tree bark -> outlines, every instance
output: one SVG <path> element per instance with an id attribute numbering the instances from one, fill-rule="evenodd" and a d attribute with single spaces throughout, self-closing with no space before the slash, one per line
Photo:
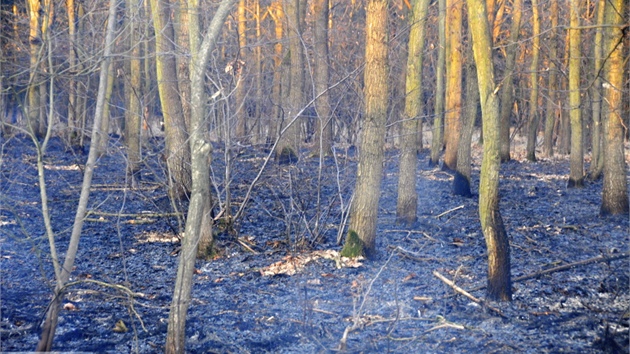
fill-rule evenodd
<path id="1" fill-rule="evenodd" d="M 286 32 L 289 41 L 290 77 L 290 88 L 286 97 L 285 105 L 283 106 L 284 112 L 280 131 L 284 132 L 280 135 L 280 140 L 276 147 L 276 161 L 282 164 L 297 162 L 299 154 L 300 140 L 300 119 L 294 119 L 296 114 L 300 111 L 304 103 L 304 52 L 302 43 L 301 8 L 307 5 L 303 0 L 284 0 L 283 5 L 286 16 L 288 32 Z"/>
<path id="2" fill-rule="evenodd" d="M 166 148 L 166 158 L 169 177 L 168 182 L 169 196 L 175 200 L 186 197 L 191 188 L 190 157 L 190 148 L 188 144 L 188 137 L 180 95 L 177 72 L 177 61 L 175 55 L 175 35 L 171 17 L 170 7 L 167 0 L 150 0 L 155 32 L 156 50 L 156 68 L 158 88 L 164 121 Z"/>
<path id="3" fill-rule="evenodd" d="M 439 159 L 444 143 L 443 139 L 444 123 L 445 75 L 446 41 L 445 28 L 446 6 L 446 0 L 438 0 L 439 12 L 439 19 L 438 30 L 439 34 L 438 57 L 436 72 L 436 93 L 434 115 L 434 120 L 432 130 L 432 134 L 431 155 L 429 164 L 435 166 L 439 164 Z"/>
<path id="4" fill-rule="evenodd" d="M 192 187 L 191 196 L 186 223 L 186 229 L 179 258 L 177 276 L 169 316 L 165 353 L 185 353 L 185 329 L 187 312 L 190 302 L 193 283 L 193 272 L 199 244 L 205 236 L 201 233 L 208 233 L 212 236 L 212 226 L 209 206 L 211 202 L 209 166 L 211 157 L 212 145 L 206 140 L 207 128 L 204 120 L 206 99 L 205 90 L 205 69 L 220 33 L 221 28 L 232 6 L 236 0 L 222 0 L 210 24 L 201 44 L 197 45 L 195 40 L 191 39 L 191 118 L 190 148 L 192 152 Z M 195 37 L 200 32 L 198 0 L 188 0 L 191 38 Z"/>
<path id="5" fill-rule="evenodd" d="M 612 0 L 606 7 L 606 23 L 610 25 L 606 30 L 607 37 L 606 42 L 606 51 L 608 58 L 605 68 L 606 75 L 605 80 L 605 100 L 606 104 L 605 131 L 604 175 L 602 195 L 602 201 L 600 215 L 621 214 L 629 214 L 628 190 L 626 177 L 627 171 L 624 153 L 624 131 L 623 112 L 622 98 L 623 80 L 623 33 L 620 26 L 624 23 L 623 16 L 628 5 L 624 0 Z"/>
<path id="6" fill-rule="evenodd" d="M 401 141 L 397 204 L 397 220 L 404 224 L 414 223 L 417 219 L 417 212 L 418 196 L 416 188 L 417 150 L 418 152 L 417 132 L 422 130 L 423 100 L 422 96 L 423 90 L 422 77 L 424 42 L 426 33 L 425 28 L 429 0 L 414 0 L 410 23 L 411 27 L 408 42 L 408 52 L 406 76 L 406 89 L 404 119 L 402 123 Z"/>
<path id="7" fill-rule="evenodd" d="M 528 130 L 527 137 L 526 156 L 529 161 L 536 161 L 536 149 L 539 123 L 539 119 L 538 110 L 539 110 L 538 101 L 539 92 L 538 85 L 538 72 L 540 52 L 540 21 L 538 0 L 532 0 L 532 25 L 533 29 L 532 34 L 532 47 L 531 51 L 532 55 L 532 59 L 530 67 L 530 89 Z"/>
<path id="8" fill-rule="evenodd" d="M 240 61 L 243 58 L 249 57 L 246 53 L 247 42 L 246 31 L 247 27 L 246 8 L 246 4 L 245 0 L 240 0 L 238 5 L 237 14 L 237 27 L 238 31 L 239 53 L 237 56 L 236 62 L 233 64 L 234 68 L 235 90 L 235 110 L 234 110 L 236 118 L 235 137 L 238 141 L 244 141 L 247 130 L 247 110 L 245 104 L 247 91 L 247 87 L 243 81 L 244 68 L 240 65 Z"/>
<path id="9" fill-rule="evenodd" d="M 571 126 L 570 174 L 567 186 L 568 188 L 579 187 L 583 187 L 584 172 L 583 163 L 583 143 L 581 107 L 580 76 L 580 65 L 581 57 L 580 40 L 579 17 L 579 0 L 570 0 L 570 23 L 571 29 L 569 29 L 569 111 Z"/>
<path id="10" fill-rule="evenodd" d="M 483 121 L 484 139 L 484 151 L 480 177 L 479 198 L 479 215 L 488 253 L 488 298 L 496 300 L 511 301 L 512 297 L 510 265 L 510 251 L 508 238 L 504 227 L 499 208 L 499 171 L 500 167 L 499 144 L 499 115 L 497 95 L 492 57 L 492 46 L 484 0 L 468 0 L 468 12 L 473 41 L 473 47 L 476 66 Z"/>
<path id="11" fill-rule="evenodd" d="M 315 106 L 317 113 L 317 117 L 315 133 L 315 143 L 312 150 L 318 155 L 329 156 L 332 152 L 332 129 L 333 125 L 328 88 L 329 80 L 329 61 L 328 38 L 329 0 L 314 0 L 313 7 L 315 20 L 314 27 L 314 89 L 316 96 Z"/>
<path id="12" fill-rule="evenodd" d="M 127 176 L 129 184 L 134 188 L 137 186 L 139 175 L 141 159 L 140 136 L 142 109 L 140 100 L 142 92 L 140 53 L 140 37 L 138 33 L 140 21 L 140 7 L 142 4 L 138 1 L 129 1 L 126 5 L 125 10 L 127 13 L 127 25 L 130 54 L 128 65 L 129 74 L 125 83 L 126 102 L 125 121 L 125 143 L 127 150 Z M 103 140 L 106 141 L 107 131 L 103 131 Z"/>
<path id="13" fill-rule="evenodd" d="M 457 151 L 461 127 L 462 83 L 462 16 L 463 2 L 458 0 L 447 0 L 446 5 L 448 9 L 446 21 L 447 29 L 447 42 L 448 40 L 447 55 L 448 61 L 446 69 L 446 87 L 445 110 L 445 136 L 446 148 L 444 156 L 444 168 L 450 170 L 455 170 L 457 163 Z"/>
<path id="14" fill-rule="evenodd" d="M 592 120 L 591 135 L 591 162 L 589 168 L 589 178 L 595 180 L 600 178 L 603 170 L 603 147 L 601 115 L 602 109 L 602 84 L 601 73 L 603 65 L 602 55 L 603 43 L 603 27 L 605 16 L 606 0 L 599 0 L 597 7 L 597 25 L 594 42 L 593 63 L 594 61 L 593 73 L 594 77 L 592 86 L 590 87 Z"/>
<path id="15" fill-rule="evenodd" d="M 506 55 L 506 68 L 504 73 L 503 84 L 501 89 L 500 110 L 500 158 L 502 162 L 510 161 L 510 128 L 511 116 L 514 104 L 513 92 L 513 88 L 515 76 L 516 62 L 516 56 L 518 49 L 518 42 L 522 12 L 523 0 L 514 0 L 512 7 L 512 22 L 510 30 L 510 37 Z"/>
<path id="16" fill-rule="evenodd" d="M 548 79 L 548 88 L 547 93 L 548 95 L 546 107 L 546 114 L 544 138 L 544 152 L 546 157 L 552 157 L 554 153 L 553 135 L 559 108 L 556 101 L 557 81 L 557 68 L 556 61 L 558 60 L 557 55 L 557 37 L 558 15 L 558 0 L 551 0 L 551 7 L 549 11 L 551 19 L 551 27 L 549 30 L 550 35 L 548 41 L 549 45 L 548 64 L 549 62 Z"/>
<path id="17" fill-rule="evenodd" d="M 372 256 L 375 252 L 375 242 L 383 158 L 387 116 L 388 100 L 388 65 L 387 61 L 388 43 L 388 0 L 369 0 L 367 4 L 366 19 L 366 43 L 364 79 L 365 108 L 356 185 L 350 218 L 350 225 L 346 240 L 341 255 L 351 257 L 361 255 Z"/>

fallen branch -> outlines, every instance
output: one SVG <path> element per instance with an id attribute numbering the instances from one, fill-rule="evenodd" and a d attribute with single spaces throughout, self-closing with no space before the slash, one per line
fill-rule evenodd
<path id="1" fill-rule="evenodd" d="M 424 256 L 419 253 L 407 250 L 399 246 L 397 246 L 393 248 L 393 249 L 402 256 L 409 259 L 422 262 L 429 261 L 443 262 L 445 260 L 440 258 L 428 257 Z"/>
<path id="2" fill-rule="evenodd" d="M 448 210 L 440 214 L 435 217 L 437 219 L 441 218 L 441 217 L 446 215 L 457 210 L 465 208 L 464 207 L 464 205 L 461 205 L 454 208 Z"/>
<path id="3" fill-rule="evenodd" d="M 512 283 L 523 281 L 540 277 L 540 276 L 557 272 L 568 270 L 577 266 L 603 262 L 608 262 L 622 259 L 630 257 L 630 253 L 621 253 L 621 254 L 614 256 L 607 257 L 602 255 L 584 260 L 571 263 L 547 269 L 536 272 L 532 274 L 526 275 L 512 279 Z M 485 289 L 488 285 L 481 285 L 470 290 L 469 291 L 471 292 L 480 290 Z"/>
<path id="4" fill-rule="evenodd" d="M 113 213 L 94 211 L 88 211 L 85 216 L 94 215 L 102 216 L 119 217 L 167 217 L 182 216 L 182 213 L 130 213 L 126 214 L 120 213 Z"/>
<path id="5" fill-rule="evenodd" d="M 442 275 L 437 271 L 433 271 L 433 275 L 448 285 L 454 290 L 458 293 L 463 295 L 471 300 L 476 303 L 486 307 L 496 313 L 501 317 L 505 317 L 500 310 L 495 308 L 488 305 L 482 300 L 475 297 L 468 292 L 458 286 L 452 281 L 448 279 Z"/>

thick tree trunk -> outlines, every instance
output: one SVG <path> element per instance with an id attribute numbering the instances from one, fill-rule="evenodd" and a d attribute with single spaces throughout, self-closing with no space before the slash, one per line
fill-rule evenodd
<path id="1" fill-rule="evenodd" d="M 234 80 L 236 87 L 234 103 L 234 113 L 236 117 L 236 124 L 234 134 L 235 138 L 239 141 L 244 141 L 246 136 L 247 128 L 247 110 L 245 104 L 246 100 L 246 96 L 248 89 L 246 85 L 243 81 L 244 67 L 241 66 L 239 61 L 250 56 L 246 53 L 247 42 L 246 31 L 247 27 L 246 8 L 246 4 L 245 0 L 240 0 L 239 2 L 237 11 L 239 52 L 236 61 L 233 65 L 234 69 Z"/>
<path id="2" fill-rule="evenodd" d="M 458 157 L 456 171 L 453 181 L 453 194 L 468 197 L 472 197 L 471 184 L 471 151 L 472 135 L 475 121 L 476 121 L 479 102 L 479 92 L 476 69 L 473 61 L 472 48 L 469 48 L 468 61 L 466 69 L 466 84 L 465 107 L 463 111 L 462 128 L 458 149 Z"/>
<path id="3" fill-rule="evenodd" d="M 429 0 L 414 0 L 410 24 L 411 28 L 408 41 L 408 52 L 406 76 L 405 113 L 402 125 L 398 188 L 397 207 L 397 221 L 406 224 L 414 223 L 417 219 L 417 212 L 418 196 L 416 188 L 417 150 L 418 152 L 417 132 L 422 130 L 423 99 L 422 95 L 423 91 L 422 76 L 425 29 Z"/>
<path id="4" fill-rule="evenodd" d="M 284 12 L 282 6 L 281 0 L 278 0 L 271 5 L 269 11 L 274 21 L 275 36 L 276 42 L 274 46 L 274 69 L 272 93 L 272 114 L 269 137 L 272 139 L 277 139 L 282 125 L 283 114 L 282 105 L 283 60 L 283 46 L 282 41 L 284 34 Z"/>
<path id="5" fill-rule="evenodd" d="M 439 164 L 439 159 L 444 143 L 443 139 L 444 125 L 445 76 L 446 44 L 445 26 L 446 8 L 446 0 L 438 0 L 439 10 L 439 34 L 438 57 L 436 72 L 436 93 L 434 115 L 434 120 L 432 130 L 432 134 L 431 155 L 429 164 L 435 166 Z"/>
<path id="6" fill-rule="evenodd" d="M 583 143 L 581 107 L 580 76 L 580 66 L 581 56 L 580 41 L 579 18 L 579 0 L 570 0 L 570 22 L 571 28 L 569 31 L 569 111 L 571 126 L 570 174 L 567 186 L 568 188 L 577 187 L 583 187 L 584 172 L 583 163 Z"/>
<path id="7" fill-rule="evenodd" d="M 508 239 L 499 210 L 499 171 L 500 167 L 499 144 L 499 128 L 500 124 L 497 95 L 492 57 L 492 46 L 484 0 L 467 0 L 470 25 L 473 39 L 473 47 L 477 73 L 480 98 L 482 109 L 484 137 L 484 151 L 480 177 L 479 198 L 479 214 L 482 230 L 486 241 L 488 256 L 488 298 L 498 300 L 511 301 L 512 297 L 510 265 L 510 251 Z"/>
<path id="8" fill-rule="evenodd" d="M 602 201 L 600 212 L 602 215 L 617 214 L 629 214 L 628 190 L 626 177 L 627 171 L 624 153 L 624 132 L 623 111 L 622 98 L 623 76 L 623 47 L 621 26 L 624 22 L 622 17 L 628 5 L 624 0 L 613 0 L 606 7 L 606 23 L 612 26 L 607 28 L 606 51 L 608 58 L 606 63 L 605 92 L 606 111 L 605 128 L 604 178 L 603 182 Z"/>
<path id="9" fill-rule="evenodd" d="M 341 254 L 349 257 L 361 255 L 372 256 L 375 252 L 375 243 L 382 168 L 388 104 L 388 65 L 387 61 L 388 43 L 388 0 L 369 0 L 367 5 L 366 22 L 366 48 L 365 57 L 366 63 L 364 73 L 365 111 L 354 199 L 350 216 L 350 225 L 346 240 Z"/>

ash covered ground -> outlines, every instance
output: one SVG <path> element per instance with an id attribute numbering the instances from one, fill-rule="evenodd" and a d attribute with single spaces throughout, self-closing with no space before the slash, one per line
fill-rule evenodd
<path id="1" fill-rule="evenodd" d="M 599 217 L 602 181 L 589 181 L 583 189 L 566 189 L 569 161 L 564 157 L 530 163 L 517 160 L 501 166 L 501 210 L 511 243 L 513 278 L 596 257 L 622 258 L 608 262 L 596 262 L 514 283 L 514 302 L 478 304 L 458 294 L 432 274 L 436 270 L 466 290 L 485 285 L 487 262 L 485 244 L 478 220 L 477 199 L 451 195 L 452 175 L 427 165 L 427 155 L 419 155 L 417 186 L 419 194 L 418 222 L 410 228 L 395 224 L 397 172 L 397 152 L 387 153 L 379 208 L 377 257 L 347 268 L 341 261 L 320 256 L 340 249 L 337 241 L 355 181 L 356 156 L 340 149 L 335 158 L 325 158 L 319 174 L 319 159 L 305 154 L 295 166 L 268 165 L 233 233 L 217 225 L 217 258 L 198 262 L 187 328 L 187 351 L 212 353 L 311 352 L 424 352 L 628 353 L 630 307 L 630 271 L 627 257 L 630 235 L 628 217 Z M 178 224 L 165 193 L 163 168 L 157 150 L 148 149 L 139 189 L 126 189 L 124 152 L 114 143 L 109 155 L 98 160 L 89 205 L 72 281 L 96 281 L 127 286 L 137 297 L 91 282 L 81 282 L 68 289 L 53 348 L 58 351 L 162 353 L 175 274 Z M 51 298 L 54 281 L 41 210 L 33 143 L 23 137 L 3 140 L 0 182 L 0 351 L 29 351 L 35 349 L 41 322 Z M 85 156 L 67 151 L 60 139 L 52 139 L 45 161 L 48 197 L 58 250 L 64 256 L 78 200 Z M 267 155 L 262 149 L 246 148 L 234 153 L 233 179 L 230 184 L 233 206 L 237 209 Z M 215 190 L 224 198 L 224 152 L 217 146 L 213 164 Z M 478 184 L 479 147 L 475 147 L 474 187 Z M 470 292 L 483 300 L 485 289 Z M 128 331 L 114 330 L 121 320 Z"/>

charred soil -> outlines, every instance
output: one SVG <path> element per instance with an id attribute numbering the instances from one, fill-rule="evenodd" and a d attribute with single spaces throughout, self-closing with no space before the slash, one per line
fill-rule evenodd
<path id="1" fill-rule="evenodd" d="M 514 302 L 478 304 L 460 295 L 432 274 L 436 270 L 466 290 L 485 285 L 486 263 L 485 243 L 480 230 L 476 196 L 465 198 L 451 195 L 452 175 L 427 166 L 428 155 L 421 155 L 416 179 L 419 197 L 418 222 L 409 227 L 396 225 L 397 152 L 387 153 L 378 219 L 377 257 L 351 263 L 335 257 L 339 236 L 354 184 L 357 160 L 352 152 L 337 150 L 336 156 L 321 159 L 304 154 L 295 165 L 270 164 L 255 187 L 241 217 L 231 229 L 222 218 L 215 223 L 217 258 L 198 262 L 187 328 L 187 351 L 229 353 L 292 352 L 451 352 L 568 352 L 572 353 L 629 352 L 630 272 L 626 255 L 630 237 L 628 216 L 599 218 L 602 181 L 588 181 L 584 188 L 566 189 L 569 163 L 565 157 L 531 163 L 516 160 L 501 166 L 501 210 L 510 240 L 513 278 L 596 257 L 619 258 L 610 262 L 598 261 L 514 283 Z M 113 143 L 110 154 L 98 160 L 89 205 L 72 280 L 78 282 L 67 290 L 53 348 L 58 351 L 162 353 L 177 263 L 178 223 L 166 194 L 159 149 L 147 149 L 139 189 L 126 188 L 124 149 Z M 21 137 L 3 141 L 0 177 L 0 351 L 27 351 L 35 349 L 41 322 L 51 298 L 54 281 L 41 210 L 35 155 L 32 143 Z M 57 247 L 63 257 L 76 211 L 85 157 L 66 150 L 61 140 L 53 139 L 45 160 L 48 195 Z M 232 152 L 233 174 L 229 186 L 234 214 L 267 156 L 264 151 L 252 147 Z M 224 151 L 216 146 L 212 170 L 215 192 L 225 201 Z M 122 285 L 135 294 L 128 293 L 96 282 Z M 473 172 L 473 190 L 478 183 L 478 169 Z M 484 288 L 471 293 L 483 300 Z M 475 165 L 480 166 L 477 147 Z"/>

